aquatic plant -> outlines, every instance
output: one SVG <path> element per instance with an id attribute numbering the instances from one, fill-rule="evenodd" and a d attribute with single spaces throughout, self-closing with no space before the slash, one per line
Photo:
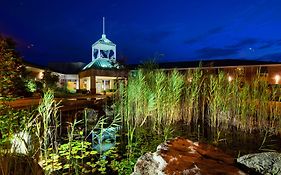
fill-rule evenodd
<path id="1" fill-rule="evenodd" d="M 41 160 L 47 160 L 49 152 L 48 151 L 49 147 L 57 152 L 58 145 L 57 140 L 57 134 L 58 136 L 57 130 L 59 125 L 57 112 L 58 112 L 59 105 L 54 99 L 54 93 L 49 90 L 45 92 L 41 102 L 38 107 L 38 115 L 34 121 L 36 123 L 34 123 L 36 127 L 36 131 L 35 133 L 39 141 L 39 147 L 41 151 L 41 156 L 42 156 Z"/>
<path id="2" fill-rule="evenodd" d="M 126 126 L 128 134 L 128 145 L 133 145 L 135 135 L 137 135 L 141 127 L 145 127 L 152 131 L 151 128 L 161 134 L 165 134 L 169 127 L 173 126 L 178 122 L 182 122 L 192 129 L 197 132 L 208 133 L 216 140 L 220 140 L 222 130 L 235 129 L 233 128 L 250 132 L 254 130 L 272 129 L 276 132 L 280 132 L 280 106 L 277 101 L 280 100 L 280 86 L 269 87 L 266 79 L 260 73 L 258 68 L 256 74 L 250 81 L 243 73 L 234 70 L 229 73 L 223 70 L 205 70 L 200 68 L 192 69 L 185 71 L 165 71 L 158 69 L 148 69 L 142 68 L 134 71 L 129 77 L 127 84 L 121 84 L 118 91 L 119 96 L 116 99 L 117 113 L 121 115 Z"/>

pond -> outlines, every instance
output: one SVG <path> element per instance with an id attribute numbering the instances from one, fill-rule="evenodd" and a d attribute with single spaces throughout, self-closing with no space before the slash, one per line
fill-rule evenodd
<path id="1" fill-rule="evenodd" d="M 281 90 L 279 86 L 270 87 L 262 78 L 258 77 L 246 83 L 238 74 L 229 82 L 225 73 L 211 74 L 204 74 L 199 70 L 184 73 L 175 71 L 165 72 L 160 70 L 149 71 L 139 70 L 125 83 L 120 83 L 116 92 L 112 98 L 102 103 L 92 103 L 86 99 L 82 100 L 74 99 L 68 100 L 69 108 L 60 111 L 55 105 L 47 105 L 53 103 L 51 98 L 44 101 L 40 104 L 38 117 L 43 119 L 34 118 L 35 123 L 28 125 L 31 130 L 40 142 L 41 155 L 40 160 L 44 162 L 43 167 L 45 172 L 74 174 L 79 172 L 85 174 L 130 174 L 138 158 L 147 152 L 154 152 L 158 145 L 172 138 L 181 137 L 214 145 L 220 148 L 226 153 L 235 158 L 245 154 L 268 151 L 281 151 L 281 99 L 280 95 Z M 61 121 L 57 123 L 59 113 Z M 61 128 L 60 132 L 56 131 Z"/>

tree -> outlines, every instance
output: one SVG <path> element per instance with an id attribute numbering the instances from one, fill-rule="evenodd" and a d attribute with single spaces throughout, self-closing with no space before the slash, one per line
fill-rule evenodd
<path id="1" fill-rule="evenodd" d="M 59 77 L 60 76 L 56 75 L 50 71 L 49 70 L 45 70 L 43 73 L 43 77 L 41 81 L 42 81 L 43 84 L 46 89 L 55 89 L 57 86 L 58 80 L 59 82 Z"/>
<path id="2" fill-rule="evenodd" d="M 24 83 L 21 77 L 24 75 L 24 71 L 25 69 L 23 65 L 22 60 L 19 55 L 17 51 L 15 49 L 15 43 L 12 39 L 8 38 L 6 38 L 0 35 L 0 88 L 0 98 L 10 98 L 17 97 L 24 94 Z"/>

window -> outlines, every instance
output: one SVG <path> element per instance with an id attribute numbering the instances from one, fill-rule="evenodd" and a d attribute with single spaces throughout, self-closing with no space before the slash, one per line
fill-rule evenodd
<path id="1" fill-rule="evenodd" d="M 98 53 L 98 49 L 94 49 L 93 53 L 93 57 L 96 58 L 97 58 Z"/>
<path id="2" fill-rule="evenodd" d="M 109 52 L 109 50 L 103 50 L 99 51 L 101 52 L 101 58 L 108 58 Z"/>
<path id="3" fill-rule="evenodd" d="M 114 51 L 112 50 L 110 50 L 109 54 L 109 58 L 112 59 L 114 58 Z"/>

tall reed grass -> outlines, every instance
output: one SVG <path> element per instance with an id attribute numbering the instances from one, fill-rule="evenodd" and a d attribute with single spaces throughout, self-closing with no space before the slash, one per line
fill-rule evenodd
<path id="1" fill-rule="evenodd" d="M 231 76 L 223 71 L 216 73 L 209 73 L 199 68 L 192 70 L 178 72 L 177 70 L 169 71 L 165 71 L 158 69 L 145 69 L 141 68 L 132 73 L 129 77 L 127 83 L 124 83 L 119 86 L 119 95 L 116 101 L 117 113 L 121 115 L 130 134 L 131 142 L 136 131 L 141 127 L 145 126 L 149 129 L 156 131 L 160 134 L 164 134 L 165 128 L 170 127 L 180 122 L 181 124 L 185 123 L 186 127 L 195 126 L 207 129 L 214 133 L 219 133 L 223 129 L 225 130 L 234 128 L 250 132 L 257 129 L 273 129 L 275 133 L 280 133 L 281 116 L 280 94 L 280 90 L 279 86 L 269 86 L 265 78 L 260 75 L 259 70 L 251 81 L 246 81 L 245 77 L 241 77 L 241 74 L 235 73 Z"/>

